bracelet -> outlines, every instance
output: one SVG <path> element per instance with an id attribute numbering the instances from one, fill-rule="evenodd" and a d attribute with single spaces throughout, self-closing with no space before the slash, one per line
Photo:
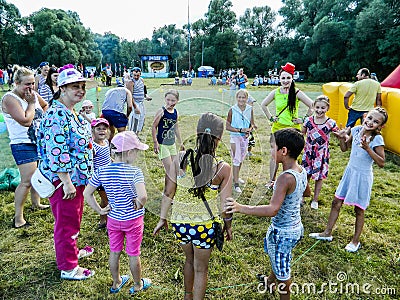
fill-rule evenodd
<path id="1" fill-rule="evenodd" d="M 274 117 L 272 115 L 269 120 L 270 122 L 274 122 Z"/>
<path id="2" fill-rule="evenodd" d="M 233 220 L 233 216 L 229 217 L 231 218 L 223 218 L 224 221 L 229 221 Z"/>

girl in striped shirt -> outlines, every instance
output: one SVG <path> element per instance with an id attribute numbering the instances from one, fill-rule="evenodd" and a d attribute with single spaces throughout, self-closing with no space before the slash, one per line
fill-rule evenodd
<path id="1" fill-rule="evenodd" d="M 99 167 L 109 165 L 111 161 L 110 151 L 108 139 L 109 133 L 109 122 L 103 118 L 94 119 L 91 123 L 93 140 L 93 168 L 95 172 Z M 104 187 L 100 186 L 96 189 L 101 199 L 100 206 L 102 209 L 108 205 L 108 200 Z M 106 227 L 107 217 L 106 215 L 100 215 L 100 220 L 97 228 L 102 229 Z"/>

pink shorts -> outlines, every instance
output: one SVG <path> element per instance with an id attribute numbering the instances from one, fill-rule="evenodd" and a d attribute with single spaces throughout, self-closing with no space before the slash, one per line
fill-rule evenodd
<path id="1" fill-rule="evenodd" d="M 244 160 L 247 154 L 248 150 L 248 145 L 249 139 L 244 136 L 231 136 L 230 139 L 230 143 L 235 145 L 235 151 L 232 150 L 232 145 L 231 148 L 231 156 L 233 160 L 232 165 L 235 166 L 240 166 L 240 165 Z"/>
<path id="2" fill-rule="evenodd" d="M 139 256 L 141 252 L 140 251 L 141 244 L 143 236 L 144 226 L 144 216 L 141 216 L 135 219 L 126 221 L 118 221 L 107 217 L 107 227 L 109 239 L 110 251 L 115 252 L 121 252 L 124 248 L 124 240 L 126 236 L 126 253 L 130 256 Z"/>

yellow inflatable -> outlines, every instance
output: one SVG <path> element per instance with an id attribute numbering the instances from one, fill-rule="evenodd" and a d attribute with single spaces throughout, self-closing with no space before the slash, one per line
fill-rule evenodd
<path id="1" fill-rule="evenodd" d="M 386 149 L 400 156 L 400 140 L 397 135 L 400 131 L 400 122 L 398 121 L 400 118 L 400 89 L 382 87 L 382 106 L 388 111 L 389 118 L 387 123 L 382 131 L 382 135 L 384 139 Z M 351 83 L 332 82 L 323 85 L 322 88 L 324 94 L 330 98 L 330 109 L 327 114 L 331 118 L 335 120 L 339 126 L 345 126 L 347 119 L 347 111 L 344 107 L 344 95 L 350 87 Z M 348 100 L 350 105 L 354 97 L 353 96 Z"/>

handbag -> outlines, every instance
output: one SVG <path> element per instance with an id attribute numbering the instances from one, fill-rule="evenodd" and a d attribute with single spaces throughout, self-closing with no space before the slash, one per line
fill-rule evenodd
<path id="1" fill-rule="evenodd" d="M 56 188 L 51 181 L 46 177 L 44 175 L 38 167 L 33 174 L 31 178 L 31 184 L 32 186 L 37 192 L 41 198 L 47 198 L 51 197 L 58 188 L 62 186 L 63 183 L 61 181 L 60 183 Z"/>
<path id="2" fill-rule="evenodd" d="M 209 213 L 213 221 L 213 227 L 215 234 L 215 242 L 216 246 L 219 251 L 222 251 L 224 242 L 224 236 L 222 227 L 220 222 L 217 221 L 215 216 L 213 214 L 208 204 L 207 200 L 204 195 L 205 194 L 201 194 L 201 197 L 207 210 Z"/>

